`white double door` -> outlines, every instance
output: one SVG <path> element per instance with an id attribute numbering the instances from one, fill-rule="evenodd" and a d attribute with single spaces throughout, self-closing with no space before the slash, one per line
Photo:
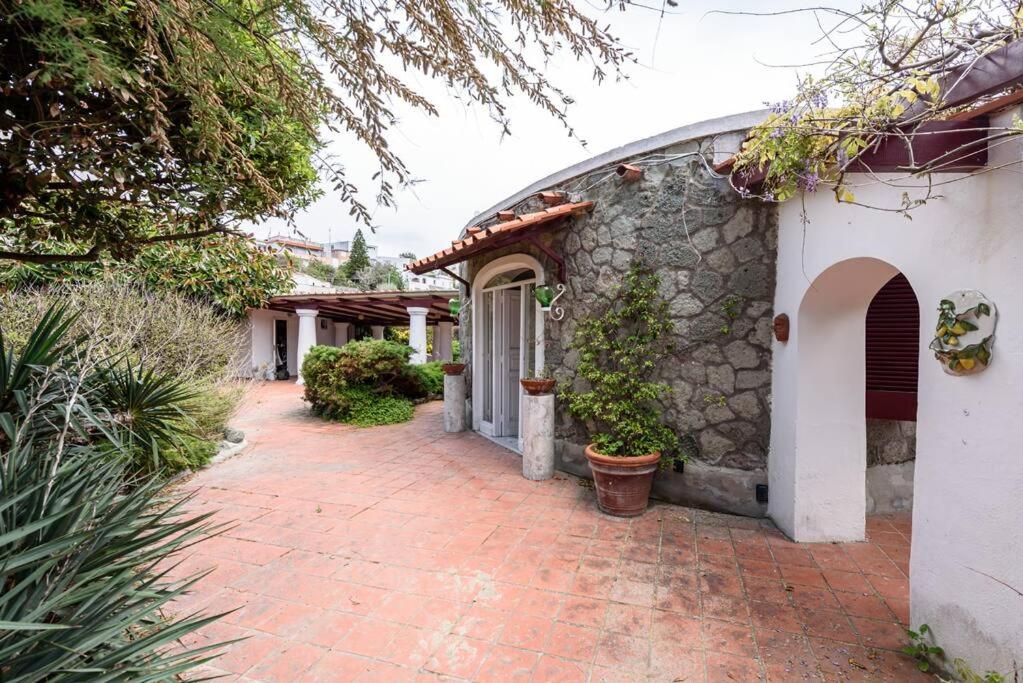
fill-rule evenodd
<path id="1" fill-rule="evenodd" d="M 533 328 L 528 284 L 483 291 L 483 346 L 481 376 L 484 402 L 480 430 L 489 436 L 514 437 L 519 435 L 521 385 L 519 381 L 530 362 L 528 329 Z"/>

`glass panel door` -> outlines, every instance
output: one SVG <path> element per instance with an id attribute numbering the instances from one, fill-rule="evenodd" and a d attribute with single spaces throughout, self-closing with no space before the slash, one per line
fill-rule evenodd
<path id="1" fill-rule="evenodd" d="M 519 402 L 520 387 L 521 309 L 521 291 L 519 287 L 501 290 L 502 324 L 501 328 L 502 344 L 502 366 L 503 370 L 499 392 L 502 404 L 501 436 L 516 436 L 518 432 Z"/>
<path id="2" fill-rule="evenodd" d="M 480 318 L 482 325 L 481 346 L 482 366 L 478 375 L 479 387 L 483 400 L 483 407 L 481 419 L 481 431 L 493 435 L 494 409 L 493 395 L 494 389 L 494 315 L 495 311 L 494 300 L 495 292 L 483 292 L 480 313 Z"/>

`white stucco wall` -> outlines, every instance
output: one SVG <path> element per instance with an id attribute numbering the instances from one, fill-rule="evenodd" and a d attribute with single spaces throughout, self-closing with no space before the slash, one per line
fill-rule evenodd
<path id="1" fill-rule="evenodd" d="M 1023 145 L 1016 141 L 991 150 L 990 169 L 1009 162 L 1017 164 L 937 188 L 942 196 L 913 211 L 913 221 L 895 214 L 837 203 L 829 192 L 807 196 L 805 235 L 798 198 L 780 207 L 776 313 L 788 313 L 792 322 L 790 341 L 774 345 L 772 432 L 769 466 L 770 514 L 784 531 L 799 540 L 817 541 L 862 536 L 865 425 L 863 417 L 863 317 L 871 296 L 897 268 L 907 276 L 921 304 L 920 368 L 911 565 L 911 624 L 929 623 L 951 657 L 964 657 L 980 672 L 990 669 L 1006 672 L 1023 665 L 1023 359 L 1023 225 L 1023 178 L 1020 174 Z M 955 377 L 945 374 L 928 349 L 939 299 L 956 289 L 978 289 L 994 301 L 1000 313 L 991 368 L 971 377 Z M 853 189 L 859 202 L 898 207 L 901 192 L 859 176 Z M 1007 125 L 1009 114 L 992 124 Z"/>
<path id="2" fill-rule="evenodd" d="M 317 317 L 316 322 L 316 345 L 334 345 L 334 332 L 333 321 L 327 318 L 323 318 Z"/>
<path id="3" fill-rule="evenodd" d="M 293 376 L 296 372 L 296 363 L 297 335 L 298 329 L 296 316 L 281 312 L 265 310 L 249 310 L 250 346 L 251 370 L 255 373 L 265 366 L 273 367 L 273 341 L 274 319 L 287 319 L 288 329 L 288 369 Z M 262 374 L 257 377 L 262 379 Z"/>

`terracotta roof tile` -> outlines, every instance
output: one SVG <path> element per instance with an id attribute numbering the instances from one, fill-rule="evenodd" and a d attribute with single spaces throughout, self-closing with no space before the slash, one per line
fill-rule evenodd
<path id="1" fill-rule="evenodd" d="M 420 274 L 462 261 L 470 254 L 485 250 L 488 245 L 512 234 L 540 226 L 560 218 L 582 214 L 591 211 L 594 205 L 592 201 L 561 204 L 536 212 L 511 217 L 498 224 L 487 226 L 474 226 L 467 228 L 465 238 L 453 241 L 451 246 L 431 255 L 406 264 L 405 268 L 415 273 Z"/>

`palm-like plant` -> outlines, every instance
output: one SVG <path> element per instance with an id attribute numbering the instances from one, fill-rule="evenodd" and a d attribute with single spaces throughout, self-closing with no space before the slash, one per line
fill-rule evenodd
<path id="1" fill-rule="evenodd" d="M 84 340 L 66 339 L 71 319 L 59 310 L 50 310 L 43 318 L 17 358 L 0 334 L 0 681 L 56 681 L 166 680 L 214 656 L 209 647 L 191 651 L 171 647 L 177 639 L 217 618 L 190 616 L 176 623 L 162 618 L 161 608 L 188 589 L 202 575 L 181 581 L 168 581 L 165 566 L 168 557 L 215 530 L 207 516 L 185 517 L 179 501 L 162 498 L 158 478 L 132 479 L 127 460 L 112 455 L 137 438 L 156 449 L 182 427 L 175 405 L 186 394 L 172 381 L 131 370 L 93 369 Z M 130 437 L 120 416 L 131 413 Z"/>
<path id="2" fill-rule="evenodd" d="M 193 424 L 181 406 L 195 398 L 195 392 L 188 389 L 172 377 L 156 375 L 152 370 L 136 369 L 129 363 L 122 365 L 111 365 L 99 371 L 96 395 L 97 402 L 110 411 L 110 421 L 120 430 L 122 446 L 132 452 L 147 452 L 149 456 L 149 469 L 154 472 L 160 469 L 159 452 L 161 445 L 177 444 L 180 434 Z"/>

